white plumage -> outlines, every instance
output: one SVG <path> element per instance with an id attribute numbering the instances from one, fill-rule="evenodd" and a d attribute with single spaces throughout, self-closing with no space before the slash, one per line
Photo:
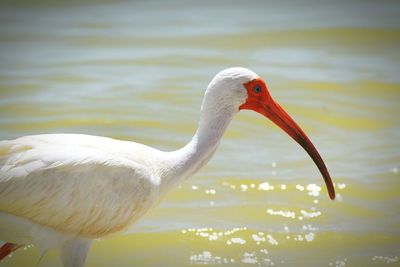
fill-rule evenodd
<path id="1" fill-rule="evenodd" d="M 157 169 L 153 165 L 162 156 L 155 150 L 135 143 L 119 141 L 108 138 L 83 135 L 65 134 L 41 135 L 24 137 L 11 141 L 4 141 L 0 143 L 0 152 L 5 161 L 1 170 L 2 188 L 0 196 L 0 207 L 1 211 L 29 219 L 34 222 L 63 232 L 74 233 L 89 237 L 97 237 L 122 230 L 150 206 L 159 192 L 160 184 L 160 177 Z"/>
<path id="2" fill-rule="evenodd" d="M 63 262 L 66 267 L 83 267 L 87 252 L 93 239 L 121 232 L 131 225 L 156 203 L 172 188 L 195 172 L 212 157 L 225 130 L 232 118 L 249 97 L 245 84 L 260 78 L 253 72 L 243 68 L 231 68 L 219 73 L 210 83 L 204 97 L 198 130 L 190 142 L 181 149 L 171 152 L 164 152 L 138 143 L 115 140 L 110 138 L 76 134 L 57 134 L 28 136 L 0 143 L 0 240 L 16 244 L 34 244 L 44 251 L 53 248 L 61 248 Z"/>

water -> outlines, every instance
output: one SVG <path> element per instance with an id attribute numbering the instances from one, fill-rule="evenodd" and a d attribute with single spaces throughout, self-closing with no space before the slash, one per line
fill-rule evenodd
<path id="1" fill-rule="evenodd" d="M 239 114 L 230 126 L 214 159 L 194 177 L 169 194 L 165 200 L 131 229 L 131 234 L 95 241 L 87 260 L 87 266 L 194 266 L 206 264 L 216 266 L 397 266 L 400 261 L 400 173 L 400 104 L 400 4 L 395 1 L 311 1 L 287 1 L 242 1 L 202 2 L 94 1 L 90 3 L 41 1 L 1 3 L 0 13 L 0 139 L 9 139 L 29 134 L 71 132 L 99 135 L 145 143 L 164 150 L 172 150 L 186 144 L 196 129 L 202 95 L 209 81 L 218 71 L 231 66 L 249 67 L 265 78 L 272 94 L 302 126 L 322 154 L 331 172 L 338 193 L 337 200 L 330 201 L 319 173 L 304 151 L 280 130 L 259 115 L 246 111 Z M 34 247 L 16 252 L 0 266 L 32 266 L 39 259 L 39 251 Z M 45 254 L 39 266 L 61 266 L 56 251 Z"/>

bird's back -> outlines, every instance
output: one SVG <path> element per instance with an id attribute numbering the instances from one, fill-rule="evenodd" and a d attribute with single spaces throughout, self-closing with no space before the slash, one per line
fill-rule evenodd
<path id="1" fill-rule="evenodd" d="M 157 158 L 157 150 L 136 143 L 119 141 L 110 138 L 69 134 L 27 136 L 12 141 L 0 141 L 0 212 L 7 213 L 62 232 L 77 234 L 89 237 L 99 237 L 123 230 L 147 211 L 156 200 L 158 194 L 160 181 L 149 158 Z M 154 154 L 154 157 L 144 157 L 144 155 Z"/>

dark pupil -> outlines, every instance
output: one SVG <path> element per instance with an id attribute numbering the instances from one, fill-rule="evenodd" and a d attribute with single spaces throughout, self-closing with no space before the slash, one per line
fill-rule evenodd
<path id="1" fill-rule="evenodd" d="M 261 92 L 261 87 L 258 85 L 257 84 L 254 88 L 254 92 L 257 93 Z"/>

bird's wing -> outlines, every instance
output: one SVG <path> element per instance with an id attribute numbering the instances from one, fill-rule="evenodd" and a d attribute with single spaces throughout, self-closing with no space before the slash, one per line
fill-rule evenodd
<path id="1" fill-rule="evenodd" d="M 147 167 L 131 160 L 92 146 L 72 145 L 64 146 L 62 139 L 57 142 L 45 142 L 46 137 L 41 140 L 32 140 L 28 138 L 0 142 L 0 211 L 5 212 L 28 219 L 36 223 L 61 231 L 91 237 L 98 237 L 123 230 L 144 213 L 154 202 L 159 189 L 159 181 L 152 171 Z"/>

